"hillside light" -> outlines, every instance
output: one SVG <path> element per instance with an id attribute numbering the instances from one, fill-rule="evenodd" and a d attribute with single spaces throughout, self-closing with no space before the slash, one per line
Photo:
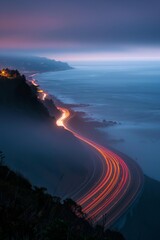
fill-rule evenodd
<path id="1" fill-rule="evenodd" d="M 6 74 L 5 70 L 2 70 L 1 74 L 4 75 Z"/>
<path id="2" fill-rule="evenodd" d="M 43 93 L 43 90 L 40 89 L 36 92 Z"/>

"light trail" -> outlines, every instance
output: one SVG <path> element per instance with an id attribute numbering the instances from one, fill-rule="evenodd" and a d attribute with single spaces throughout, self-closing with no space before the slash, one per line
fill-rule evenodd
<path id="1" fill-rule="evenodd" d="M 35 79 L 34 78 L 31 82 L 34 86 L 38 87 L 40 85 L 37 84 Z"/>
<path id="2" fill-rule="evenodd" d="M 37 92 L 39 93 L 39 97 L 42 101 L 46 101 L 45 100 L 47 96 L 47 92 L 46 94 L 42 89 L 38 89 Z"/>
<path id="3" fill-rule="evenodd" d="M 37 92 L 42 95 L 40 97 L 42 101 L 46 101 L 45 100 L 47 96 L 47 92 L 46 94 L 42 89 L 38 89 Z M 37 84 L 35 79 L 34 78 L 31 82 L 33 86 L 34 85 L 36 87 L 40 86 Z"/>
<path id="4" fill-rule="evenodd" d="M 110 150 L 83 136 L 78 133 L 70 128 L 67 124 L 71 116 L 70 112 L 67 108 L 57 107 L 62 113 L 61 117 L 56 121 L 57 126 L 62 127 L 73 134 L 77 138 L 86 143 L 96 150 L 100 156 L 99 160 L 102 165 L 102 174 L 100 178 L 85 194 L 83 193 L 81 198 L 77 201 L 82 207 L 87 216 L 95 222 L 102 221 L 104 215 L 106 216 L 105 227 L 108 227 L 123 214 L 128 207 L 136 198 L 142 187 L 142 174 L 138 166 L 134 162 L 133 166 L 129 166 L 122 158 L 115 153 Z M 132 175 L 132 169 L 134 165 L 135 171 Z M 135 174 L 138 176 L 134 180 Z"/>
<path id="5" fill-rule="evenodd" d="M 44 92 L 43 91 L 42 100 L 45 101 L 45 100 L 47 96 L 48 95 Z"/>

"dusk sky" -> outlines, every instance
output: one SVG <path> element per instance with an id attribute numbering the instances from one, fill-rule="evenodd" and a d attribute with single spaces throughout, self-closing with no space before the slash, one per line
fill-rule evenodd
<path id="1" fill-rule="evenodd" d="M 0 15 L 0 46 L 1 50 L 6 51 L 10 49 L 18 51 L 47 56 L 64 60 L 104 60 L 108 58 L 134 57 L 151 58 L 160 58 L 160 0 L 136 0 L 132 1 L 128 0 L 83 0 L 79 1 L 75 0 L 29 0 L 25 1 L 21 0 L 1 0 Z"/>

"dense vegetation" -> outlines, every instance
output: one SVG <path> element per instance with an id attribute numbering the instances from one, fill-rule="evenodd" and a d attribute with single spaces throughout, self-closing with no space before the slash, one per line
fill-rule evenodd
<path id="1" fill-rule="evenodd" d="M 0 239 L 6 240 L 11 239 L 18 239 L 39 240 L 43 239 L 50 240 L 50 239 L 57 240 L 122 240 L 125 239 L 118 233 L 107 230 L 105 233 L 102 227 L 98 226 L 94 228 L 85 220 L 85 215 L 82 211 L 81 207 L 76 204 L 72 199 L 67 199 L 63 201 L 58 197 L 52 196 L 48 194 L 45 188 L 33 187 L 31 183 L 20 174 L 16 173 L 4 164 L 4 156 L 2 152 L 0 152 Z"/>

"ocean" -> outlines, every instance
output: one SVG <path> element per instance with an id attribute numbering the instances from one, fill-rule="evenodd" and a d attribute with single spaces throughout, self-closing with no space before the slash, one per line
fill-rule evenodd
<path id="1" fill-rule="evenodd" d="M 116 149 L 121 151 L 137 161 L 145 174 L 155 179 L 160 181 L 160 62 L 156 61 L 122 62 L 113 61 L 94 65 L 90 63 L 73 65 L 74 69 L 66 71 L 53 72 L 38 74 L 36 77 L 41 87 L 46 90 L 49 94 L 53 95 L 66 103 L 73 104 L 87 104 L 86 106 L 78 107 L 74 110 L 85 112 L 87 116 L 100 121 L 107 120 L 116 121 L 118 124 L 114 126 L 100 129 L 98 130 L 106 132 L 106 141 Z"/>

